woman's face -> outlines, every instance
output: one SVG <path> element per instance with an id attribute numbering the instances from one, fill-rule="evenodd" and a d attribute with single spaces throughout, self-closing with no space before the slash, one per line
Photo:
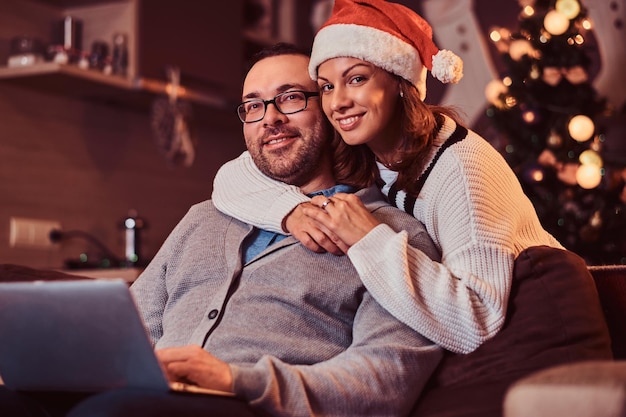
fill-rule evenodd
<path id="1" fill-rule="evenodd" d="M 324 62 L 318 67 L 318 84 L 320 88 L 323 111 L 347 144 L 351 145 L 366 144 L 376 153 L 395 148 L 400 140 L 400 127 L 393 117 L 398 105 L 400 90 L 399 83 L 396 78 L 386 71 L 367 62 L 356 58 L 341 57 L 331 59 Z"/>

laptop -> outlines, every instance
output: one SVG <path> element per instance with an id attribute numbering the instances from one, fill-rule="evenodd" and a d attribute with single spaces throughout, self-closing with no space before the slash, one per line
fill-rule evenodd
<path id="1" fill-rule="evenodd" d="M 25 391 L 52 391 L 97 392 L 124 387 L 144 388 L 164 391 L 168 390 L 232 396 L 232 393 L 206 389 L 184 383 L 169 383 L 155 355 L 144 326 L 126 282 L 120 279 L 101 280 L 47 281 L 0 283 L 0 378 L 9 389 Z"/>

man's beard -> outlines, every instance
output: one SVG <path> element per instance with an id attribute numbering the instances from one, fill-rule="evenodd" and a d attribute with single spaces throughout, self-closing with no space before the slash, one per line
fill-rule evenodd
<path id="1" fill-rule="evenodd" d="M 319 124 L 311 129 L 308 136 L 299 129 L 281 126 L 267 131 L 267 136 L 279 134 L 284 134 L 299 138 L 290 146 L 269 152 L 265 152 L 262 144 L 253 150 L 249 149 L 251 155 L 256 165 L 266 176 L 292 185 L 301 186 L 307 183 L 317 174 L 321 159 L 328 150 L 327 134 Z"/>

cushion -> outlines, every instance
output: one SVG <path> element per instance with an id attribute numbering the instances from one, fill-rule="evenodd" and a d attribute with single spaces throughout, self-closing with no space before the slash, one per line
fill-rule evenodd
<path id="1" fill-rule="evenodd" d="M 589 361 L 559 366 L 535 373 L 515 383 L 510 389 L 505 398 L 504 409 L 504 417 L 524 417 L 528 416 L 539 417 L 569 416 L 584 417 L 609 417 L 626 416 L 626 361 Z"/>
<path id="2" fill-rule="evenodd" d="M 522 252 L 515 261 L 514 275 L 505 323 L 500 333 L 468 355 L 446 353 L 415 409 L 413 415 L 434 417 L 473 416 L 501 416 L 503 399 L 507 389 L 513 382 L 536 371 L 560 364 L 595 359 L 612 359 L 609 335 L 593 280 L 584 261 L 573 252 L 542 246 L 530 248 Z"/>

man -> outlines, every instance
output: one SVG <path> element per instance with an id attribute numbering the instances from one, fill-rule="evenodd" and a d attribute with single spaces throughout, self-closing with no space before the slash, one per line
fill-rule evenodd
<path id="1" fill-rule="evenodd" d="M 368 294 L 348 258 L 310 252 L 294 238 L 257 230 L 218 211 L 209 200 L 193 206 L 170 235 L 153 260 L 131 288 L 159 358 L 171 380 L 231 392 L 256 413 L 291 416 L 310 415 L 407 415 L 443 354 L 439 348 L 392 317 Z M 248 149 L 258 167 L 267 175 L 300 187 L 307 194 L 322 191 L 328 196 L 337 190 L 346 191 L 347 187 L 335 185 L 327 123 L 319 107 L 316 85 L 307 74 L 308 57 L 283 44 L 264 52 L 248 72 L 243 85 L 243 104 L 238 108 Z M 163 395 L 116 390 L 91 397 L 74 408 L 70 417 L 200 415 L 214 416 L 219 397 Z M 380 220 L 407 231 L 410 241 L 434 257 L 438 255 L 424 228 L 411 217 L 383 203 L 375 187 L 358 192 L 362 199 Z M 230 414 L 245 415 L 246 409 L 233 405 Z"/>

